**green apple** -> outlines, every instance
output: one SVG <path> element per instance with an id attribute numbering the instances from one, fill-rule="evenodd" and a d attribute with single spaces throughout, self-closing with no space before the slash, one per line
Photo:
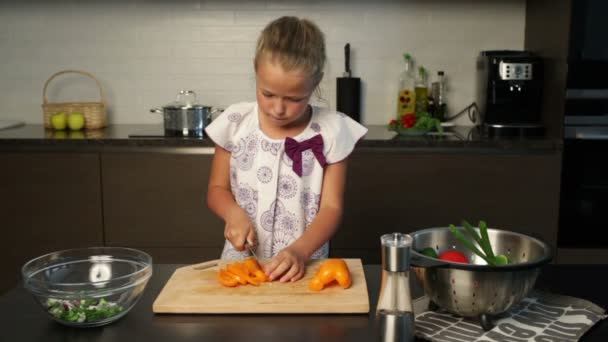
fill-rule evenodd
<path id="1" fill-rule="evenodd" d="M 85 134 L 83 131 L 79 130 L 73 130 L 69 132 L 69 138 L 72 139 L 83 139 L 85 138 Z"/>
<path id="2" fill-rule="evenodd" d="M 79 130 L 83 128 L 84 127 L 85 119 L 83 113 L 73 112 L 68 115 L 67 120 L 68 127 L 72 130 Z"/>
<path id="3" fill-rule="evenodd" d="M 67 138 L 67 133 L 63 130 L 56 130 L 58 131 L 54 131 L 52 135 L 52 138 L 57 139 L 63 139 Z"/>
<path id="4" fill-rule="evenodd" d="M 65 113 L 61 112 L 56 112 L 58 113 L 53 114 L 50 119 L 52 127 L 56 130 L 63 130 L 66 128 L 67 122 L 67 116 Z"/>

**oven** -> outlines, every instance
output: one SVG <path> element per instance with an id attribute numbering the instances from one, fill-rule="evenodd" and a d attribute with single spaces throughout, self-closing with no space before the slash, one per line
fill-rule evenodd
<path id="1" fill-rule="evenodd" d="M 558 241 L 558 247 L 567 248 L 608 248 L 608 237 L 602 238 L 608 228 L 608 166 L 605 160 L 608 155 L 608 42 L 605 38 L 608 34 L 608 21 L 604 18 L 608 10 L 608 1 L 602 0 L 572 0 L 569 49 L 567 61 L 568 65 L 564 125 L 564 136 Z"/>
<path id="2" fill-rule="evenodd" d="M 599 126 L 587 127 L 581 126 L 579 127 L 567 127 L 564 142 L 559 224 L 558 247 L 569 248 L 608 248 L 608 243 L 608 193 L 608 164 L 606 160 L 608 156 L 608 126 Z"/>
<path id="3" fill-rule="evenodd" d="M 608 160 L 608 93 L 608 83 L 605 89 L 598 88 L 576 89 L 571 88 L 567 90 L 565 108 L 564 135 L 558 240 L 558 247 L 567 248 L 608 248 L 608 234 L 604 234 L 608 227 Z"/>

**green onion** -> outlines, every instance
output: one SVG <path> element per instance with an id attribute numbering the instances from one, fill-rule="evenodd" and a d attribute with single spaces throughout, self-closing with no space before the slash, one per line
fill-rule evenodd
<path id="1" fill-rule="evenodd" d="M 505 255 L 494 255 L 488 233 L 487 228 L 487 224 L 484 220 L 479 221 L 478 227 L 480 233 L 478 234 L 476 230 L 465 220 L 463 220 L 463 226 L 468 233 L 479 246 L 481 250 L 452 224 L 450 225 L 449 229 L 455 236 L 461 242 L 469 249 L 479 256 L 489 264 L 487 265 L 498 266 L 509 264 L 509 258 Z"/>
<path id="2" fill-rule="evenodd" d="M 449 229 L 456 237 L 459 240 L 469 249 L 486 261 L 489 264 L 491 264 L 490 260 L 486 257 L 486 255 L 482 252 L 472 243 L 452 224 L 450 224 Z"/>

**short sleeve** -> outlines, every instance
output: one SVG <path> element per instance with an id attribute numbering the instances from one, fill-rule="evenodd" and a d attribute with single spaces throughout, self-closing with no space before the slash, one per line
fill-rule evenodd
<path id="1" fill-rule="evenodd" d="M 241 103 L 232 105 L 227 108 L 205 128 L 206 136 L 219 146 L 231 152 L 232 142 L 237 133 L 238 130 L 243 128 L 243 123 L 250 112 L 252 111 L 253 107 L 250 103 Z"/>
<path id="2" fill-rule="evenodd" d="M 328 149 L 325 153 L 326 161 L 331 164 L 339 162 L 347 158 L 352 152 L 357 142 L 367 133 L 368 129 L 344 114 L 339 112 L 335 112 L 331 114 L 332 119 L 331 130 L 333 133 L 331 137 L 324 137 L 324 139 L 327 143 Z"/>

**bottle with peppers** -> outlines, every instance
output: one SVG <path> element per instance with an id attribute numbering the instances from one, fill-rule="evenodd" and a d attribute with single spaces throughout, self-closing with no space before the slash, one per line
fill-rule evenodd
<path id="1" fill-rule="evenodd" d="M 404 54 L 405 66 L 399 78 L 398 91 L 397 121 L 401 121 L 403 116 L 407 114 L 411 114 L 415 113 L 416 105 L 415 82 L 415 77 L 413 67 L 413 61 L 411 56 L 408 53 Z"/>

